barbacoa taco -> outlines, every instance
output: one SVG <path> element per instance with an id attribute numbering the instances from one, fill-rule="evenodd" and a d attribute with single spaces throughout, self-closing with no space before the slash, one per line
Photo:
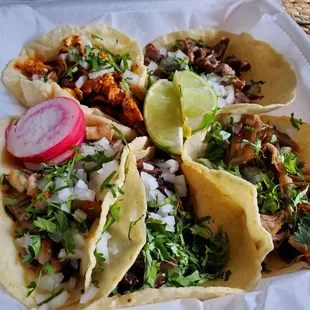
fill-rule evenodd
<path id="1" fill-rule="evenodd" d="M 0 226 L 1 232 L 0 281 L 12 296 L 28 307 L 46 307 L 51 310 L 78 303 L 85 298 L 84 293 L 90 285 L 92 271 L 96 263 L 96 256 L 101 255 L 96 249 L 109 210 L 116 200 L 125 178 L 125 167 L 128 151 L 120 137 L 125 141 L 123 134 L 115 127 L 114 128 L 95 110 L 85 109 L 84 114 L 79 105 L 69 98 L 57 98 L 40 103 L 28 110 L 19 120 L 1 119 L 1 155 Z M 114 190 L 105 185 L 113 182 Z M 66 143 L 68 150 L 62 149 Z M 60 149 L 62 153 L 56 156 Z"/>
<path id="2" fill-rule="evenodd" d="M 292 113 L 291 118 L 284 116 L 280 117 L 251 115 L 220 116 L 207 130 L 194 135 L 186 141 L 183 156 L 183 160 L 200 164 L 207 178 L 221 191 L 239 203 L 244 204 L 245 208 L 259 208 L 261 224 L 271 235 L 275 250 L 265 260 L 267 276 L 284 273 L 292 272 L 305 266 L 309 266 L 310 256 L 309 248 L 310 242 L 309 236 L 310 224 L 309 179 L 309 140 L 310 126 L 294 118 Z"/>
<path id="3" fill-rule="evenodd" d="M 208 28 L 197 28 L 174 32 L 159 38 L 148 44 L 144 49 L 145 63 L 149 72 L 148 85 L 152 84 L 152 79 L 172 79 L 175 71 L 189 70 L 194 71 L 210 84 L 219 98 L 220 113 L 258 113 L 270 111 L 289 104 L 295 98 L 296 76 L 291 66 L 282 54 L 278 52 L 265 42 L 256 40 L 248 33 L 235 34 Z"/>
<path id="4" fill-rule="evenodd" d="M 212 298 L 253 289 L 261 277 L 261 263 L 272 248 L 271 236 L 260 225 L 258 212 L 254 209 L 250 211 L 242 206 L 236 205 L 230 197 L 221 193 L 199 170 L 199 166 L 185 164 L 181 167 L 178 161 L 171 158 L 159 159 L 155 149 L 146 137 L 140 137 L 129 144 L 130 152 L 127 163 L 127 172 L 124 187 L 114 210 L 111 208 L 104 231 L 106 235 L 104 260 L 98 261 L 92 276 L 93 283 L 88 292 L 91 301 L 98 298 L 86 309 L 110 309 L 158 302 L 187 297 L 203 299 Z"/>
<path id="5" fill-rule="evenodd" d="M 146 70 L 143 64 L 143 54 L 137 41 L 132 39 L 123 33 L 107 25 L 95 23 L 83 27 L 71 26 L 62 26 L 55 29 L 46 35 L 33 41 L 24 47 L 19 56 L 8 64 L 2 75 L 2 82 L 22 105 L 30 107 L 36 103 L 54 97 L 52 93 L 56 91 L 63 96 L 69 96 L 90 107 L 97 107 L 106 114 L 120 120 L 123 124 L 136 129 L 144 134 L 143 117 L 139 109 L 144 96 L 144 85 L 146 77 Z"/>

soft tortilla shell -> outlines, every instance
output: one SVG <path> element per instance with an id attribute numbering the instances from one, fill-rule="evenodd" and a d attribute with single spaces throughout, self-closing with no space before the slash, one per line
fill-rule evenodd
<path id="1" fill-rule="evenodd" d="M 247 103 L 243 104 L 230 105 L 221 109 L 220 113 L 235 113 L 242 114 L 247 113 L 251 114 L 258 113 L 263 113 L 274 110 L 282 106 L 288 105 L 295 98 L 295 94 L 297 81 L 296 75 L 293 69 L 284 56 L 284 55 L 278 52 L 265 42 L 256 40 L 248 33 L 235 34 L 210 28 L 198 28 L 181 31 L 173 32 L 157 39 L 152 42 L 156 47 L 170 47 L 178 40 L 185 39 L 189 37 L 197 40 L 201 39 L 209 45 L 213 45 L 217 43 L 224 37 L 230 38 L 230 42 L 225 55 L 229 56 L 234 55 L 238 58 L 247 60 L 251 65 L 251 71 L 242 73 L 242 79 L 247 80 L 261 81 L 266 81 L 262 88 L 263 99 L 251 104 Z"/>
<path id="2" fill-rule="evenodd" d="M 248 216 L 256 218 L 256 225 L 252 227 L 253 236 L 260 240 L 262 260 L 273 248 L 271 237 L 261 225 L 258 209 L 257 200 L 257 192 L 255 186 L 249 182 L 224 171 L 211 170 L 204 166 L 200 165 L 204 171 L 204 173 L 209 180 L 214 182 L 215 186 L 244 208 Z M 293 140 L 300 146 L 299 159 L 305 163 L 305 169 L 308 170 L 310 166 L 310 159 L 308 155 L 310 150 L 310 125 L 306 123 L 300 126 L 299 132 L 293 128 L 290 121 L 290 117 L 286 116 L 276 117 L 278 116 L 261 115 L 261 120 L 266 123 L 273 125 L 280 131 L 288 133 Z M 195 162 L 195 165 L 199 165 L 196 161 L 200 158 L 204 157 L 207 146 L 207 142 L 205 142 L 206 132 L 202 131 L 190 137 L 185 143 L 182 158 L 186 161 Z M 267 277 L 294 272 L 308 265 L 301 261 L 290 264 L 286 263 L 279 257 L 271 253 L 264 259 L 268 269 L 272 269 L 270 273 L 263 273 L 263 277 Z"/>
<path id="3" fill-rule="evenodd" d="M 14 68 L 15 61 L 23 63 L 26 59 L 35 57 L 43 61 L 52 61 L 57 55 L 57 49 L 63 39 L 73 34 L 88 35 L 93 44 L 97 44 L 102 45 L 113 53 L 122 54 L 129 52 L 133 61 L 133 65 L 138 65 L 137 73 L 141 76 L 138 84 L 140 88 L 144 88 L 147 72 L 143 64 L 144 58 L 143 53 L 137 41 L 132 39 L 125 34 L 111 27 L 101 23 L 94 23 L 81 27 L 69 25 L 61 26 L 56 28 L 47 34 L 33 41 L 24 47 L 17 58 L 10 61 L 2 74 L 2 82 L 23 106 L 30 107 L 39 101 L 33 99 L 33 91 L 40 93 L 40 101 L 50 98 L 52 91 L 56 88 L 66 93 L 66 96 L 72 97 L 55 82 L 46 83 L 42 81 L 31 81 L 19 71 Z M 90 34 L 95 34 L 103 38 L 103 40 L 91 38 Z"/>

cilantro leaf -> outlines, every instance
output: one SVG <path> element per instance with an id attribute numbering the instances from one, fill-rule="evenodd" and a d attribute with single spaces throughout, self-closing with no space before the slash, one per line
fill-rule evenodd
<path id="1" fill-rule="evenodd" d="M 117 173 L 117 171 L 113 171 L 103 182 L 100 187 L 100 192 L 101 194 L 104 190 L 109 189 L 111 191 L 114 198 L 117 196 L 116 193 L 117 190 L 122 193 L 122 191 L 117 184 L 112 184 L 110 183 L 111 181 Z"/>
<path id="2" fill-rule="evenodd" d="M 300 126 L 298 126 L 303 124 L 303 121 L 300 119 L 298 119 L 294 118 L 294 113 L 291 113 L 291 117 L 290 119 L 291 125 L 299 131 L 300 130 Z"/>
<path id="3" fill-rule="evenodd" d="M 91 38 L 94 39 L 98 39 L 103 40 L 103 38 L 95 34 L 91 34 Z"/>
<path id="4" fill-rule="evenodd" d="M 103 254 L 104 253 L 101 253 L 97 252 L 96 248 L 94 254 L 95 255 L 97 263 L 100 265 L 104 264 L 105 262 L 105 258 Z"/>
<path id="5" fill-rule="evenodd" d="M 50 233 L 57 234 L 57 225 L 50 220 L 39 217 L 37 217 L 33 224 L 41 230 L 46 231 Z"/>
<path id="6" fill-rule="evenodd" d="M 116 131 L 123 142 L 128 148 L 129 150 L 130 148 L 127 142 L 126 138 L 121 130 L 119 129 L 112 123 L 112 129 Z"/>
<path id="7" fill-rule="evenodd" d="M 31 263 L 36 257 L 38 254 L 40 250 L 41 243 L 41 239 L 39 235 L 36 235 L 31 237 L 32 241 L 32 245 L 29 245 L 28 247 L 28 251 L 29 253 L 23 257 L 22 263 L 27 264 Z"/>
<path id="8" fill-rule="evenodd" d="M 282 163 L 286 169 L 288 173 L 293 174 L 302 175 L 301 170 L 303 169 L 304 165 L 298 159 L 296 155 L 292 152 L 281 150 L 280 153 L 280 159 Z"/>
<path id="9" fill-rule="evenodd" d="M 41 302 L 36 305 L 39 306 L 39 307 L 49 302 L 59 295 L 64 291 L 64 288 L 61 288 L 55 292 L 49 297 Z"/>
<path id="10" fill-rule="evenodd" d="M 300 244 L 305 246 L 309 246 L 310 244 L 310 214 L 309 212 L 305 212 L 305 214 L 298 225 L 298 230 L 296 233 L 296 241 Z"/>
<path id="11" fill-rule="evenodd" d="M 104 232 L 108 230 L 108 229 L 114 222 L 119 220 L 120 208 L 118 201 L 116 201 L 110 208 L 109 213 L 110 217 L 109 219 L 104 226 L 102 233 L 103 232 Z"/>

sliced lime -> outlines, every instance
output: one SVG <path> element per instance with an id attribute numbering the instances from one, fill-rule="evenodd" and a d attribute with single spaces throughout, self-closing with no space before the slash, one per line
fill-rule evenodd
<path id="1" fill-rule="evenodd" d="M 175 71 L 174 77 L 173 84 L 175 88 L 179 93 L 181 98 L 181 104 L 183 123 L 191 128 L 191 132 L 195 132 L 202 129 L 206 127 L 207 123 L 208 116 L 211 111 L 218 107 L 218 99 L 215 92 L 213 90 L 210 85 L 199 76 L 193 72 L 189 71 Z"/>
<path id="2" fill-rule="evenodd" d="M 173 84 L 167 80 L 159 80 L 154 83 L 148 91 L 144 104 L 144 115 L 146 128 L 154 144 L 161 149 L 167 152 L 175 154 L 182 154 L 183 141 L 182 118 L 180 108 L 180 99 L 178 94 L 175 90 Z"/>

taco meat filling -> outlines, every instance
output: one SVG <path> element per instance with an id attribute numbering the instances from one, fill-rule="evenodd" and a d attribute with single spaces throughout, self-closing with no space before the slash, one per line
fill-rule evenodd
<path id="1" fill-rule="evenodd" d="M 235 121 L 232 117 L 229 123 L 225 125 L 215 121 L 208 129 L 207 141 L 208 145 L 205 157 L 197 161 L 211 169 L 225 170 L 252 183 L 256 187 L 258 204 L 261 215 L 261 221 L 263 226 L 272 236 L 275 252 L 288 262 L 302 259 L 310 263 L 310 214 L 309 175 L 302 162 L 298 159 L 299 147 L 286 133 L 278 131 L 275 127 L 263 123 L 258 115 L 245 115 Z M 288 130 L 298 130 L 298 121 L 292 117 L 291 122 L 295 129 Z"/>
<path id="2" fill-rule="evenodd" d="M 146 46 L 144 51 L 145 57 L 145 64 L 148 68 L 149 76 L 149 86 L 153 80 L 161 78 L 172 80 L 175 71 L 191 70 L 198 74 L 209 83 L 219 97 L 219 107 L 221 107 L 232 104 L 256 102 L 264 97 L 261 93 L 261 85 L 265 83 L 261 81 L 256 82 L 252 80 L 246 81 L 241 79 L 242 72 L 248 72 L 251 68 L 251 64 L 245 60 L 236 58 L 235 55 L 223 57 L 226 51 L 230 40 L 226 38 L 221 39 L 215 46 L 208 46 L 204 41 L 188 38 L 184 40 L 177 40 L 172 48 L 168 50 L 164 48 L 159 49 L 151 43 Z"/>
<path id="3" fill-rule="evenodd" d="M 56 58 L 47 62 L 43 62 L 37 58 L 29 58 L 23 63 L 17 61 L 14 67 L 31 80 L 38 80 L 46 82 L 56 82 L 62 88 L 82 103 L 90 107 L 96 107 L 106 114 L 115 118 L 125 125 L 137 130 L 142 136 L 146 133 L 140 108 L 144 98 L 144 94 L 142 90 L 138 85 L 140 79 L 138 66 L 130 58 L 129 52 L 123 55 L 116 55 L 112 53 L 99 44 L 92 44 L 91 40 L 86 36 L 72 35 L 63 40 L 58 48 Z M 92 34 L 92 39 L 103 40 L 102 38 Z"/>
<path id="4" fill-rule="evenodd" d="M 122 140 L 110 143 L 105 137 L 95 142 L 84 142 L 79 150 L 72 159 L 56 166 L 50 166 L 42 164 L 41 170 L 34 172 L 26 169 L 18 170 L 13 169 L 6 175 L 2 176 L 2 192 L 5 211 L 15 223 L 15 242 L 22 264 L 36 272 L 37 276 L 28 286 L 28 297 L 34 291 L 39 289 L 42 298 L 37 300 L 38 306 L 49 303 L 61 294 L 62 303 L 57 308 L 63 306 L 75 290 L 83 290 L 83 280 L 80 275 L 80 269 L 81 261 L 87 257 L 85 250 L 90 228 L 96 219 L 100 218 L 101 208 L 100 195 L 103 191 L 102 184 L 117 174 L 119 163 L 120 154 L 123 148 Z"/>
<path id="5" fill-rule="evenodd" d="M 198 220 L 193 213 L 187 198 L 187 187 L 184 175 L 180 173 L 178 162 L 172 159 L 166 161 L 160 160 L 139 159 L 137 164 L 140 175 L 146 191 L 148 206 L 146 220 L 142 218 L 139 220 L 145 220 L 147 229 L 147 242 L 135 262 L 122 279 L 111 295 L 133 292 L 142 288 L 178 287 L 194 286 L 207 281 L 219 278 L 229 279 L 230 270 L 223 271 L 229 259 L 229 239 L 221 226 L 215 234 L 208 226 L 209 217 Z"/>

